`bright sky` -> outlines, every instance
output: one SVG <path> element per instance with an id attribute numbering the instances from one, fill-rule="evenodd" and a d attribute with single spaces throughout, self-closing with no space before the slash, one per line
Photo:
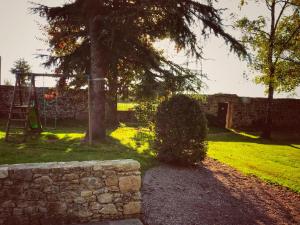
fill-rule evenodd
<path id="1" fill-rule="evenodd" d="M 41 66 L 41 59 L 36 57 L 39 53 L 47 53 L 47 45 L 38 39 L 42 37 L 38 24 L 45 22 L 37 15 L 33 15 L 29 13 L 30 2 L 26 0 L 0 0 L 0 26 L 1 30 L 0 37 L 0 55 L 2 59 L 1 80 L 1 84 L 8 80 L 13 84 L 14 77 L 9 71 L 15 61 L 19 58 L 23 58 L 28 61 L 32 68 L 32 71 L 39 73 L 46 72 L 51 73 L 51 71 L 47 70 Z M 235 54 L 229 53 L 229 49 L 221 39 L 212 38 L 204 43 L 204 57 L 208 59 L 203 61 L 203 72 L 209 75 L 206 83 L 208 87 L 204 92 L 208 94 L 221 93 L 226 93 L 237 94 L 241 96 L 260 97 L 264 97 L 264 87 L 253 83 L 253 75 L 249 75 L 248 79 L 244 78 L 243 73 L 245 72 L 250 73 L 245 62 L 241 62 Z M 229 12 L 237 13 L 251 17 L 255 17 L 265 14 L 264 7 L 258 7 L 251 4 L 239 11 L 238 6 L 239 0 L 227 0 L 217 5 L 222 8 L 228 8 L 228 12 L 223 16 L 228 17 Z M 166 49 L 166 53 L 174 60 L 178 62 L 183 62 L 187 59 L 181 54 L 177 54 L 169 49 L 173 49 L 172 44 L 165 41 L 159 44 Z M 34 2 L 40 2 L 53 6 L 61 4 L 67 0 L 37 0 Z M 47 84 L 52 82 L 49 80 L 38 80 L 38 85 Z M 291 97 L 291 94 L 280 94 L 275 97 Z M 300 99 L 300 89 L 298 88 L 296 92 L 296 96 L 292 96 Z M 193 68 L 200 69 L 199 65 L 193 65 Z M 235 36 L 239 36 L 237 32 L 233 31 Z"/>

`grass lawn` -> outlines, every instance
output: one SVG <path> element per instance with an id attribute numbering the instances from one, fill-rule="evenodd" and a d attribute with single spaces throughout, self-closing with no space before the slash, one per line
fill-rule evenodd
<path id="1" fill-rule="evenodd" d="M 117 159 L 130 158 L 138 160 L 142 166 L 142 172 L 159 163 L 155 159 L 155 153 L 151 148 L 151 143 L 153 140 L 153 134 L 145 129 L 139 129 L 135 127 L 128 127 L 124 126 L 108 132 L 108 137 L 105 143 L 99 144 L 94 146 L 90 146 L 81 143 L 84 133 L 84 126 L 77 123 L 75 128 L 74 125 L 64 123 L 64 127 L 59 127 L 58 129 L 45 132 L 38 138 L 21 144 L 8 143 L 4 142 L 4 124 L 0 125 L 0 164 L 59 161 L 76 161 Z M 295 191 L 300 193 L 300 138 L 295 136 L 292 140 L 266 141 L 248 133 L 241 133 L 213 128 L 209 131 L 208 141 L 209 147 L 208 152 L 208 156 L 229 165 L 246 174 L 252 174 L 267 181 L 288 187 Z M 284 138 L 281 134 L 280 139 Z"/>
<path id="2" fill-rule="evenodd" d="M 20 144 L 10 143 L 6 143 L 4 140 L 5 133 L 3 123 L 2 126 L 0 124 L 0 164 L 28 163 L 37 162 L 68 161 L 102 160 L 119 159 L 125 159 L 130 158 L 138 160 L 141 164 L 143 172 L 150 167 L 154 166 L 157 162 L 154 158 L 154 154 L 149 147 L 149 141 L 143 141 L 146 139 L 151 141 L 153 138 L 147 130 L 143 129 L 139 130 L 134 127 L 121 127 L 113 131 L 108 131 L 108 137 L 105 143 L 92 146 L 81 143 L 81 140 L 84 136 L 84 126 L 77 126 L 76 128 L 68 127 L 60 128 L 42 133 L 40 137 Z"/>
<path id="3" fill-rule="evenodd" d="M 288 140 L 286 136 L 280 135 L 275 139 L 278 141 L 268 141 L 260 139 L 258 136 L 247 133 L 231 132 L 223 133 L 209 135 L 209 145 L 208 156 L 229 165 L 246 174 L 251 174 L 269 182 L 288 187 L 295 191 L 300 193 L 300 140 L 299 136 Z"/>
<path id="4" fill-rule="evenodd" d="M 133 110 L 133 108 L 138 104 L 131 102 L 119 102 L 117 106 L 118 111 L 126 111 Z"/>

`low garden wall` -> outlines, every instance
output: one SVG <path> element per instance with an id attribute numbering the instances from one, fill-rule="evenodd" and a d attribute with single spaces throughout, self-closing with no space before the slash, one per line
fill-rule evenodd
<path id="1" fill-rule="evenodd" d="M 140 190 L 141 184 L 140 165 L 137 161 L 131 160 L 114 160 L 110 161 L 96 161 L 74 162 L 48 163 L 5 165 L 0 166 L 0 225 L 54 225 L 78 223 L 110 219 L 138 217 L 141 211 L 141 197 Z"/>

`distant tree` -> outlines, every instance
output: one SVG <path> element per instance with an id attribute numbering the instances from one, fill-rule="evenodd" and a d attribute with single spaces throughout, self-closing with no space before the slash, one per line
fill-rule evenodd
<path id="1" fill-rule="evenodd" d="M 66 47 L 65 51 L 69 53 L 63 56 L 66 63 L 67 58 L 74 57 L 72 53 L 77 52 L 76 57 L 68 62 L 73 63 L 76 58 L 79 65 L 81 57 L 83 61 L 90 60 L 90 72 L 92 81 L 90 87 L 92 131 L 92 140 L 102 140 L 105 136 L 105 90 L 104 79 L 109 79 L 111 75 L 118 78 L 113 81 L 118 80 L 122 75 L 118 68 L 141 70 L 143 75 L 154 74 L 159 80 L 169 76 L 180 76 L 181 68 L 163 57 L 160 51 L 154 48 L 153 44 L 156 40 L 167 38 L 175 42 L 178 49 L 184 49 L 197 58 L 201 58 L 202 52 L 195 34 L 191 26 L 200 22 L 203 26 L 202 34 L 206 36 L 212 33 L 225 39 L 232 49 L 239 54 L 246 54 L 243 46 L 230 35 L 224 31 L 219 11 L 212 7 L 212 1 L 207 0 L 205 4 L 191 0 L 168 0 L 164 1 L 158 0 L 136 1 L 112 0 L 76 0 L 61 7 L 52 8 L 42 5 L 37 6 L 34 10 L 46 18 L 55 34 L 49 43 L 62 48 Z"/>
<path id="2" fill-rule="evenodd" d="M 31 68 L 27 61 L 25 59 L 21 58 L 15 61 L 13 66 L 10 70 L 11 73 L 14 74 L 19 74 L 20 76 L 21 83 L 24 85 L 26 84 L 26 75 L 31 72 Z"/>
<path id="3" fill-rule="evenodd" d="M 11 86 L 12 84 L 10 80 L 4 80 L 4 85 Z"/>
<path id="4" fill-rule="evenodd" d="M 249 65 L 256 71 L 260 72 L 259 76 L 256 77 L 256 82 L 266 85 L 268 96 L 266 120 L 262 136 L 267 139 L 271 138 L 272 126 L 272 117 L 273 99 L 274 91 L 286 91 L 288 92 L 294 90 L 300 83 L 299 57 L 300 35 L 300 0 L 264 0 L 260 2 L 256 1 L 255 2 L 265 7 L 269 11 L 269 15 L 260 16 L 256 19 L 251 20 L 245 17 L 237 21 L 236 25 L 243 33 L 243 41 L 252 51 L 252 60 Z M 241 1 L 243 6 L 248 1 Z"/>

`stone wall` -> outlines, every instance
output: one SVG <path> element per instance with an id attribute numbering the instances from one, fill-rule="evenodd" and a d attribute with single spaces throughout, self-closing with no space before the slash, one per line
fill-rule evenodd
<path id="1" fill-rule="evenodd" d="M 81 90 L 78 92 L 74 92 L 70 91 L 68 92 L 60 93 L 56 99 L 49 101 L 44 100 L 44 94 L 46 94 L 52 89 L 45 87 L 46 88 L 38 87 L 36 89 L 38 98 L 39 110 L 41 117 L 47 116 L 47 118 L 54 118 L 56 117 L 60 119 L 64 119 L 68 118 L 73 119 L 83 119 L 87 118 L 87 90 Z M 10 86 L 2 85 L 0 88 L 0 115 L 4 118 L 8 116 L 9 109 L 12 99 L 14 87 Z M 22 92 L 24 96 L 28 93 L 28 89 L 24 88 L 26 89 Z"/>
<path id="2" fill-rule="evenodd" d="M 131 160 L 115 160 L 111 161 L 96 161 L 74 162 L 22 164 L 0 166 L 0 225 L 55 225 L 77 223 L 110 219 L 134 217 L 140 216 L 141 208 L 141 197 L 140 190 L 141 186 L 140 165 L 137 161 Z"/>
<path id="3" fill-rule="evenodd" d="M 203 104 L 204 110 L 208 115 L 211 115 L 217 118 L 218 116 L 219 104 L 223 103 L 227 103 L 228 105 L 226 120 L 226 128 L 250 128 L 259 129 L 263 126 L 267 112 L 266 113 L 267 98 L 260 98 L 240 97 L 236 95 L 222 94 L 216 94 L 207 96 L 206 102 L 207 103 Z M 285 129 L 300 130 L 300 99 L 274 99 L 273 110 L 273 123 L 275 129 Z"/>
<path id="4" fill-rule="evenodd" d="M 40 87 L 36 88 L 37 92 L 39 108 L 40 115 L 42 119 L 42 124 L 44 121 L 44 119 L 52 119 L 56 118 L 61 120 L 63 119 L 67 119 L 88 120 L 88 113 L 87 90 L 73 91 L 64 92 L 59 94 L 56 100 L 48 101 L 44 100 L 44 94 L 48 92 L 50 89 L 46 87 L 45 88 Z M 0 118 L 7 119 L 10 105 L 12 99 L 14 87 L 10 86 L 2 85 L 0 88 Z M 133 111 L 119 111 L 117 116 L 120 122 L 135 122 L 136 120 Z"/>
<path id="5" fill-rule="evenodd" d="M 236 95 L 228 94 L 217 94 L 213 95 L 208 95 L 205 104 L 202 105 L 209 118 L 212 117 L 218 118 L 219 105 L 225 102 L 228 106 L 226 114 L 226 128 L 252 128 L 259 129 L 263 124 L 264 119 L 265 121 L 267 98 L 258 98 L 240 97 Z M 43 93 L 47 92 L 49 88 L 37 88 L 39 99 L 40 112 L 42 117 L 45 112 L 48 118 L 52 118 L 56 115 L 58 119 L 64 119 L 68 118 L 73 119 L 82 119 L 86 120 L 88 118 L 87 109 L 87 94 L 85 89 L 78 93 L 67 92 L 60 95 L 57 99 L 57 103 L 54 101 L 44 104 Z M 294 129 L 300 130 L 300 99 L 274 99 L 273 118 L 275 128 Z M 13 86 L 0 86 L 0 117 L 2 111 L 2 117 L 6 119 L 13 91 Z M 134 112 L 130 111 L 125 111 L 123 112 L 118 112 L 118 118 L 120 122 L 136 122 Z"/>

